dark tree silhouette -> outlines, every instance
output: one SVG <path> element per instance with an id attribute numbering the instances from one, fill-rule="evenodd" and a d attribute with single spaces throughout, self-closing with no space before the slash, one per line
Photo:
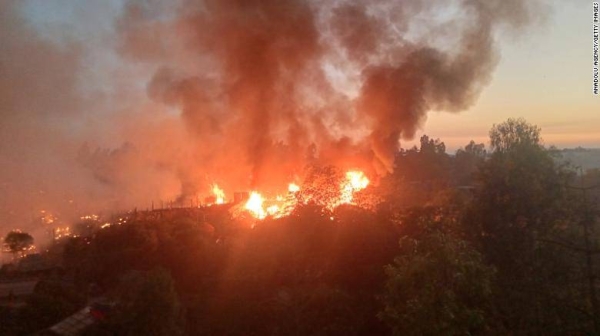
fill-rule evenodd
<path id="1" fill-rule="evenodd" d="M 3 248 L 4 252 L 14 253 L 13 255 L 19 254 L 23 255 L 27 251 L 33 247 L 34 240 L 32 236 L 27 233 L 16 230 L 10 232 L 6 235 L 4 239 Z"/>

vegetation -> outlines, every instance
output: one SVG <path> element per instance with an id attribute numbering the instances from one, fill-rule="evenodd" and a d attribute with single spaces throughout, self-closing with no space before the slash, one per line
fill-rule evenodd
<path id="1" fill-rule="evenodd" d="M 34 240 L 32 236 L 27 233 L 16 230 L 10 232 L 4 237 L 3 251 L 13 253 L 13 255 L 22 254 L 33 246 Z"/>
<path id="2" fill-rule="evenodd" d="M 395 259 L 393 264 L 386 267 L 387 280 L 383 311 L 378 315 L 390 325 L 394 335 L 461 335 L 484 334 L 490 330 L 492 301 L 491 296 L 491 285 L 494 275 L 494 269 L 484 264 L 481 255 L 465 242 L 451 235 L 435 230 L 418 239 L 407 237 L 401 238 L 399 254 Z"/>
<path id="3" fill-rule="evenodd" d="M 178 335 L 360 335 L 387 334 L 410 335 L 600 334 L 600 306 L 597 299 L 598 249 L 598 171 L 581 172 L 558 162 L 555 151 L 544 147 L 539 128 L 519 119 L 493 126 L 490 132 L 491 147 L 488 153 L 484 145 L 472 142 L 452 156 L 447 154 L 443 142 L 422 136 L 420 146 L 397 153 L 395 173 L 384 178 L 375 191 L 383 198 L 377 207 L 366 209 L 347 205 L 331 210 L 316 202 L 296 208 L 289 216 L 278 219 L 268 218 L 252 227 L 247 221 L 231 218 L 226 206 L 214 206 L 201 217 L 181 212 L 170 216 L 134 217 L 126 224 L 91 230 L 60 245 L 64 271 L 72 280 L 75 293 L 92 297 L 91 287 L 116 305 L 105 319 L 86 332 L 96 335 Z M 60 286 L 45 284 L 39 288 L 27 307 L 19 312 L 0 310 L 1 330 L 5 334 L 25 334 L 48 327 L 85 304 L 81 297 Z M 311 188 L 336 176 L 335 169 L 325 167 L 311 170 Z"/>
<path id="4" fill-rule="evenodd" d="M 163 269 L 157 268 L 147 272 L 131 271 L 124 275 L 113 294 L 118 303 L 113 313 L 114 318 L 110 319 L 104 324 L 98 325 L 88 332 L 89 334 L 106 335 L 182 335 L 185 323 L 180 302 L 174 287 L 173 280 L 168 272 Z"/>

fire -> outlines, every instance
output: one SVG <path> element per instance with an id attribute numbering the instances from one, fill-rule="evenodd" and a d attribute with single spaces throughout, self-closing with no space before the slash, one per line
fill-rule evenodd
<path id="1" fill-rule="evenodd" d="M 277 216 L 280 212 L 281 209 L 280 208 L 278 205 L 272 205 L 268 207 L 267 206 L 266 213 L 269 215 L 273 216 Z"/>
<path id="2" fill-rule="evenodd" d="M 250 195 L 248 200 L 245 205 L 245 209 L 249 211 L 253 216 L 259 219 L 263 219 L 267 216 L 267 212 L 263 209 L 264 198 L 257 192 L 253 191 Z"/>
<path id="3" fill-rule="evenodd" d="M 56 240 L 58 240 L 64 237 L 68 237 L 73 236 L 70 230 L 70 227 L 66 226 L 68 227 L 56 227 L 53 231 L 55 241 Z"/>
<path id="4" fill-rule="evenodd" d="M 346 174 L 346 179 L 349 183 L 354 191 L 358 191 L 366 188 L 370 182 L 368 178 L 366 177 L 362 171 L 348 171 Z"/>
<path id="5" fill-rule="evenodd" d="M 301 186 L 295 183 L 288 184 L 288 192 L 286 196 L 279 195 L 270 197 L 265 197 L 257 191 L 252 191 L 247 200 L 243 205 L 243 209 L 248 212 L 256 219 L 261 220 L 269 216 L 275 218 L 279 218 L 289 215 L 298 204 L 302 203 L 306 203 L 311 199 L 311 195 L 300 196 Z M 326 204 L 327 208 L 332 210 L 336 207 L 342 204 L 353 204 L 355 193 L 366 188 L 370 182 L 369 178 L 361 171 L 356 170 L 346 172 L 336 191 L 337 195 L 332 195 L 330 200 Z M 223 190 L 214 185 L 213 192 L 216 198 L 216 204 L 222 204 L 225 202 Z"/>
<path id="6" fill-rule="evenodd" d="M 296 184 L 294 183 L 290 183 L 288 187 L 288 191 L 291 193 L 295 193 L 299 191 L 300 191 L 300 187 Z"/>
<path id="7" fill-rule="evenodd" d="M 361 190 L 365 189 L 369 185 L 370 181 L 364 174 L 362 171 L 349 171 L 346 173 L 345 180 L 341 186 L 341 197 L 340 204 L 348 204 L 352 202 L 354 197 L 354 193 Z"/>
<path id="8" fill-rule="evenodd" d="M 214 184 L 212 188 L 212 191 L 215 197 L 215 204 L 224 204 L 225 202 L 225 194 L 223 190 L 216 184 Z"/>

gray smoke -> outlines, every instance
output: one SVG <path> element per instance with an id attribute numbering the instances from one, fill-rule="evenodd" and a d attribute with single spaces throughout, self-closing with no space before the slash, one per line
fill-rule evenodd
<path id="1" fill-rule="evenodd" d="M 126 1 L 112 28 L 101 33 L 102 39 L 71 41 L 66 33 L 62 43 L 45 39 L 21 16 L 20 1 L 10 0 L 0 2 L 0 193 L 2 227 L 9 228 L 18 220 L 16 213 L 36 214 L 43 206 L 74 214 L 95 209 L 121 209 L 179 197 L 182 202 L 208 192 L 210 185 L 216 182 L 228 192 L 253 188 L 274 190 L 301 176 L 307 164 L 324 163 L 346 168 L 359 168 L 382 175 L 394 171 L 393 157 L 403 139 L 411 139 L 426 120 L 428 110 L 458 112 L 470 107 L 490 80 L 498 58 L 497 34 L 506 31 L 518 35 L 540 15 L 538 1 L 498 0 L 456 0 L 448 2 L 384 0 L 349 1 L 283 0 L 230 0 Z M 111 54 L 113 58 L 105 63 L 84 63 L 99 52 Z M 105 74 L 97 93 L 90 73 Z"/>

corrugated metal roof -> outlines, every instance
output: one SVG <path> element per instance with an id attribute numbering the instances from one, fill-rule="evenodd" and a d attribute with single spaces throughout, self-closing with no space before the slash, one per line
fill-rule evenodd
<path id="1" fill-rule="evenodd" d="M 88 306 L 50 328 L 49 330 L 59 335 L 69 336 L 78 335 L 86 328 L 93 324 L 96 320 L 91 313 L 91 307 Z"/>

